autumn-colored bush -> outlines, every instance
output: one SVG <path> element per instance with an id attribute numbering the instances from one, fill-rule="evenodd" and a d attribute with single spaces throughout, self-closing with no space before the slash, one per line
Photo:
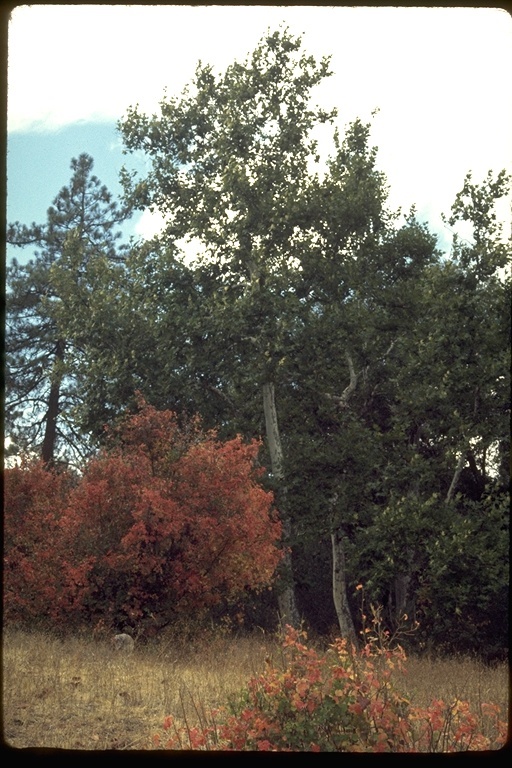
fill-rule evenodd
<path id="1" fill-rule="evenodd" d="M 129 620 L 137 622 L 147 616 L 166 619 L 180 613 L 196 614 L 209 606 L 236 599 L 248 589 L 259 589 L 269 586 L 281 555 L 277 544 L 282 530 L 273 506 L 273 496 L 259 485 L 261 469 L 257 468 L 258 441 L 246 443 L 239 437 L 226 442 L 218 441 L 214 432 L 203 433 L 195 420 L 181 428 L 171 411 L 158 411 L 141 400 L 139 412 L 127 418 L 112 435 L 106 450 L 89 462 L 78 482 L 63 495 L 59 476 L 41 467 L 26 467 L 11 478 L 6 503 L 11 535 L 6 547 L 6 562 L 13 572 L 9 597 L 13 612 L 29 603 L 36 614 L 46 604 L 32 600 L 31 591 L 42 589 L 41 581 L 47 581 L 43 591 L 59 589 L 61 597 L 52 608 L 55 619 L 106 624 Z M 24 567 L 25 580 L 18 583 L 22 594 L 14 601 L 15 572 Z M 22 536 L 15 536 L 17 518 L 23 519 Z"/>
<path id="2" fill-rule="evenodd" d="M 72 605 L 77 596 L 72 573 L 66 573 L 66 558 L 62 558 L 63 521 L 65 517 L 68 497 L 72 483 L 72 476 L 64 472 L 48 471 L 41 461 L 27 460 L 16 466 L 4 469 L 4 620 L 28 623 L 55 618 L 64 607 Z M 80 582 L 81 576 L 76 570 L 74 575 Z"/>
<path id="3" fill-rule="evenodd" d="M 167 749 L 254 750 L 260 751 L 399 752 L 447 752 L 496 749 L 504 745 L 506 734 L 506 723 L 502 721 L 499 707 L 483 703 L 478 718 L 466 702 L 434 700 L 428 708 L 417 708 L 396 690 L 392 682 L 392 671 L 405 663 L 405 654 L 399 645 L 394 650 L 382 647 L 373 636 L 359 652 L 342 639 L 335 640 L 327 653 L 320 653 L 306 645 L 307 634 L 288 627 L 283 645 L 283 664 L 269 664 L 264 673 L 251 679 L 246 689 L 226 706 L 215 711 L 198 727 L 181 726 L 172 715 L 164 721 L 164 733 L 155 734 L 154 745 Z"/>

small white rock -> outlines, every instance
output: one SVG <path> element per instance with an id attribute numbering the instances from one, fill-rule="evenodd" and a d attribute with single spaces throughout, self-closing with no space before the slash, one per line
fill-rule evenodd
<path id="1" fill-rule="evenodd" d="M 119 651 L 125 654 L 129 654 L 133 652 L 134 648 L 134 641 L 132 637 L 126 633 L 122 633 L 114 636 L 113 640 L 113 644 L 116 651 Z"/>

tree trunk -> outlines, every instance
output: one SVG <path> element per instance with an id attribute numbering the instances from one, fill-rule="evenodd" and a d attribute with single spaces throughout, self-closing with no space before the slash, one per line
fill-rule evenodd
<path id="1" fill-rule="evenodd" d="M 463 469 L 467 460 L 466 455 L 466 451 L 462 450 L 456 466 L 455 470 L 446 498 L 446 502 L 448 502 L 452 499 Z"/>
<path id="2" fill-rule="evenodd" d="M 355 645 L 357 645 L 357 638 L 348 603 L 346 587 L 346 572 L 344 542 L 344 535 L 340 525 L 331 532 L 332 552 L 332 576 L 333 598 L 339 625 L 341 637 L 346 638 Z"/>
<path id="3" fill-rule="evenodd" d="M 407 613 L 407 609 L 409 598 L 409 590 L 411 579 L 411 571 L 409 570 L 408 572 L 397 575 L 394 581 L 394 598 L 393 617 L 394 625 L 398 627 L 404 619 L 404 617 Z"/>
<path id="4" fill-rule="evenodd" d="M 267 439 L 271 463 L 271 471 L 277 487 L 276 500 L 282 523 L 282 543 L 284 551 L 284 555 L 280 568 L 280 583 L 278 587 L 278 603 L 281 623 L 299 627 L 300 618 L 296 603 L 295 590 L 290 546 L 291 536 L 291 521 L 288 514 L 286 504 L 286 488 L 284 480 L 283 454 L 278 425 L 273 383 L 265 383 L 263 387 L 263 401 Z"/>
<path id="5" fill-rule="evenodd" d="M 42 447 L 42 459 L 45 465 L 49 467 L 53 465 L 55 457 L 55 450 L 57 435 L 57 421 L 59 413 L 60 390 L 61 388 L 62 374 L 60 370 L 64 357 L 65 345 L 64 341 L 60 340 L 56 344 L 55 359 L 51 376 L 50 392 L 48 398 L 48 407 L 45 418 L 45 430 Z"/>
<path id="6" fill-rule="evenodd" d="M 331 515 L 332 573 L 332 586 L 333 600 L 337 616 L 341 637 L 345 638 L 350 642 L 357 646 L 357 638 L 348 602 L 346 584 L 346 569 L 343 528 L 336 520 L 335 507 L 338 497 L 337 491 L 330 501 Z M 340 407 L 347 408 L 350 399 L 357 387 L 359 376 L 355 371 L 354 364 L 351 356 L 347 350 L 345 354 L 349 371 L 349 383 L 340 397 L 331 396 L 330 399 L 334 399 Z"/>

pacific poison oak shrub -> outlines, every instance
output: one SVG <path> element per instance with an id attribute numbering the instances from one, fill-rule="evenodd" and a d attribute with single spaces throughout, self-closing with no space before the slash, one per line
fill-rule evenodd
<path id="1" fill-rule="evenodd" d="M 480 719 L 471 712 L 467 702 L 434 700 L 427 708 L 415 707 L 393 687 L 392 673 L 395 668 L 403 669 L 405 654 L 400 645 L 393 650 L 379 645 L 377 637 L 369 637 L 363 649 L 357 650 L 342 639 L 335 640 L 327 653 L 321 654 L 306 645 L 306 633 L 287 627 L 283 648 L 283 662 L 280 666 L 269 664 L 264 672 L 250 680 L 246 689 L 226 706 L 216 710 L 198 727 L 180 726 L 172 715 L 164 720 L 164 733 L 154 735 L 154 746 L 165 749 L 342 752 L 450 752 L 498 749 L 505 743 L 507 724 L 501 720 L 499 706 L 482 703 Z"/>
<path id="2" fill-rule="evenodd" d="M 77 568 L 63 550 L 66 525 L 66 507 L 73 481 L 73 477 L 65 472 L 47 471 L 42 461 L 23 461 L 20 465 L 4 470 L 4 619 L 28 624 L 38 620 L 51 621 L 70 608 L 76 608 L 78 596 L 77 584 L 81 584 L 87 565 L 85 561 Z"/>
<path id="3" fill-rule="evenodd" d="M 15 601 L 12 589 L 8 598 L 13 618 L 30 599 L 31 590 L 38 590 L 48 571 L 64 599 L 54 605 L 54 620 L 108 624 L 126 620 L 141 621 L 146 615 L 166 619 L 177 614 L 195 614 L 217 603 L 236 599 L 248 589 L 257 590 L 269 586 L 281 555 L 278 544 L 282 529 L 273 506 L 273 496 L 258 484 L 263 469 L 257 467 L 258 441 L 244 443 L 240 437 L 222 443 L 213 432 L 203 433 L 197 420 L 181 428 L 174 413 L 155 409 L 140 400 L 138 413 L 127 417 L 111 435 L 105 450 L 88 463 L 79 481 L 62 497 L 58 476 L 37 466 L 27 466 L 9 478 L 6 517 L 14 532 L 17 518 L 24 520 L 21 542 L 12 535 L 6 546 L 6 563 L 12 566 L 23 550 L 32 568 L 25 567 L 25 580 L 20 583 L 22 593 Z M 44 610 L 45 602 L 33 604 L 33 611 Z"/>

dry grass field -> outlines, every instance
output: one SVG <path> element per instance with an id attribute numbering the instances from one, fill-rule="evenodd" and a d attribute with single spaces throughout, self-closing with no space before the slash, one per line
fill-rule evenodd
<path id="1" fill-rule="evenodd" d="M 504 663 L 492 666 L 486 665 L 472 658 L 464 657 L 453 657 L 449 659 L 430 660 L 411 656 L 406 663 L 406 675 L 402 677 L 399 683 L 407 697 L 418 706 L 426 706 L 434 699 L 442 699 L 448 702 L 457 699 L 469 702 L 477 714 L 482 703 L 494 703 L 499 705 L 503 714 L 503 719 L 507 719 L 509 703 L 509 672 L 508 665 Z"/>
<path id="2" fill-rule="evenodd" d="M 30 634 L 6 630 L 3 639 L 3 737 L 9 746 L 78 749 L 144 749 L 152 747 L 152 734 L 161 730 L 164 717 L 170 713 L 196 723 L 202 711 L 225 702 L 229 694 L 239 690 L 249 678 L 263 669 L 265 656 L 271 643 L 263 638 L 233 640 L 218 634 L 192 647 L 162 639 L 158 644 L 137 647 L 132 655 L 124 656 L 115 651 L 109 643 L 80 638 L 61 640 L 39 633 Z"/>
<path id="3" fill-rule="evenodd" d="M 41 633 L 30 634 L 6 629 L 3 638 L 3 739 L 12 748 L 56 748 L 94 750 L 141 750 L 153 748 L 152 735 L 162 731 L 163 718 L 170 714 L 189 725 L 204 721 L 207 710 L 225 702 L 230 694 L 236 692 L 254 675 L 263 671 L 267 654 L 278 658 L 280 647 L 273 638 L 263 635 L 235 638 L 220 632 L 192 643 L 163 638 L 151 645 L 137 646 L 131 656 L 118 655 L 108 642 L 82 638 L 60 640 Z M 410 658 L 407 664 L 407 675 L 398 679 L 397 683 L 416 705 L 425 705 L 435 698 L 468 700 L 477 712 L 480 702 L 498 703 L 507 713 L 509 688 L 508 666 L 504 664 L 490 668 L 470 659 L 432 660 Z"/>

